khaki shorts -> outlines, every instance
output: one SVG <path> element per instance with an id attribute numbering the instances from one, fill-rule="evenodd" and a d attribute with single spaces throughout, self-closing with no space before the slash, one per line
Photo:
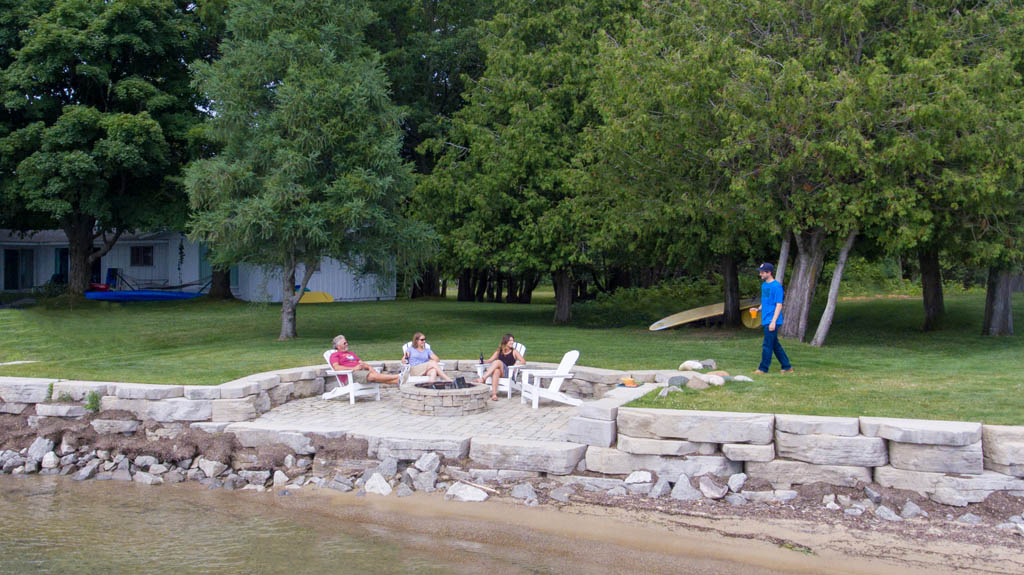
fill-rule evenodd
<path id="1" fill-rule="evenodd" d="M 430 361 L 425 363 L 419 364 L 410 368 L 410 376 L 423 376 L 426 372 L 431 366 Z"/>

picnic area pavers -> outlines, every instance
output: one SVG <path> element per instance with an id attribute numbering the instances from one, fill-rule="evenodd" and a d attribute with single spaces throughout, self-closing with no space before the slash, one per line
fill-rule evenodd
<path id="1" fill-rule="evenodd" d="M 359 400 L 354 405 L 342 400 L 325 401 L 317 397 L 295 400 L 266 412 L 246 425 L 259 429 L 272 429 L 311 433 L 342 433 L 375 438 L 447 438 L 493 436 L 505 438 L 544 441 L 566 441 L 569 420 L 576 415 L 576 407 L 557 404 L 543 404 L 536 411 L 527 404 L 521 404 L 518 397 L 491 402 L 486 412 L 458 417 L 438 417 L 406 414 L 401 411 L 398 388 L 382 387 L 382 401 Z"/>

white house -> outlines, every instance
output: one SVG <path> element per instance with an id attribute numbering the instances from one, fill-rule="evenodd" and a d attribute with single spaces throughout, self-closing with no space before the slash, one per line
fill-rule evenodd
<path id="1" fill-rule="evenodd" d="M 115 275 L 119 281 L 118 289 L 176 288 L 182 291 L 206 291 L 211 274 L 205 246 L 190 241 L 183 234 L 175 232 L 125 233 L 109 252 L 93 265 L 91 281 L 102 284 Z M 0 268 L 1 288 L 5 291 L 27 291 L 44 285 L 56 275 L 68 276 L 68 242 L 63 230 L 47 230 L 25 234 L 0 228 Z M 341 263 L 326 257 L 310 280 L 307 290 L 327 292 L 337 301 L 361 301 L 394 300 L 397 288 L 393 281 L 382 288 L 373 275 L 359 278 Z M 231 269 L 231 288 L 234 296 L 247 301 L 281 302 L 281 276 L 257 266 L 242 264 Z M 297 273 L 301 277 L 301 266 Z"/>

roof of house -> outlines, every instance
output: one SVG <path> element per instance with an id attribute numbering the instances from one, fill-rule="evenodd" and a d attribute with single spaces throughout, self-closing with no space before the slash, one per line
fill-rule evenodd
<path id="1" fill-rule="evenodd" d="M 67 236 L 63 230 L 44 230 L 28 232 L 23 232 L 6 229 L 0 229 L 0 244 L 9 245 L 34 246 L 53 245 L 59 246 L 68 244 Z M 178 232 L 132 232 L 122 234 L 118 241 L 123 242 L 154 241 L 164 241 L 181 236 Z M 98 245 L 102 244 L 102 238 L 97 238 L 94 243 Z"/>

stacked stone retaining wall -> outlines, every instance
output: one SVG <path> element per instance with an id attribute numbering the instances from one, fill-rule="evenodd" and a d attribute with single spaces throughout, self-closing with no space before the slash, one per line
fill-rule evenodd
<path id="1" fill-rule="evenodd" d="M 994 492 L 1004 491 L 1016 496 L 1024 496 L 1024 426 L 983 425 L 979 423 L 866 417 L 854 418 L 672 410 L 618 407 L 615 411 L 616 448 L 591 444 L 586 453 L 586 470 L 618 476 L 642 469 L 671 477 L 685 472 L 688 476 L 711 474 L 722 476 L 743 472 L 750 478 L 765 480 L 777 489 L 818 482 L 848 487 L 875 482 L 882 486 L 915 491 L 940 503 L 959 506 L 981 501 Z M 600 414 L 581 407 L 581 414 L 595 416 Z M 604 435 L 593 438 L 604 442 Z"/>

